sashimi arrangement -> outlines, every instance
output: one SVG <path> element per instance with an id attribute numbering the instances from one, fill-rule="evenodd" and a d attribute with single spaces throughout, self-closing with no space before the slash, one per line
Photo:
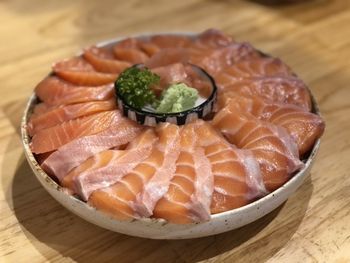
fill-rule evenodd
<path id="1" fill-rule="evenodd" d="M 83 50 L 81 55 L 55 63 L 50 74 L 35 87 L 37 102 L 26 125 L 26 130 L 30 137 L 30 148 L 41 168 L 54 180 L 67 190 L 67 194 L 75 196 L 92 207 L 118 220 L 132 220 L 146 218 L 164 219 L 170 223 L 179 224 L 199 223 L 209 221 L 212 215 L 242 207 L 278 189 L 304 167 L 307 158 L 315 143 L 323 134 L 325 124 L 321 117 L 313 112 L 311 96 L 304 82 L 282 61 L 262 53 L 247 43 L 240 43 L 218 30 L 210 29 L 196 35 L 166 34 L 127 38 L 111 45 L 91 47 Z"/>

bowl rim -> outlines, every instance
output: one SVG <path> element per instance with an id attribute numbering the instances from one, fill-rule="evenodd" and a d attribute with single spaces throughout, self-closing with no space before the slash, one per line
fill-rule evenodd
<path id="1" fill-rule="evenodd" d="M 34 107 L 37 103 L 38 99 L 34 92 L 33 92 L 29 98 L 24 111 L 21 122 L 21 137 L 26 156 L 38 173 L 50 186 L 58 191 L 63 192 L 67 195 L 67 198 L 72 198 L 76 202 L 85 207 L 85 209 L 89 209 L 93 208 L 87 203 L 72 195 L 68 194 L 67 189 L 56 182 L 41 168 L 30 148 L 30 137 L 27 131 L 27 123 Z M 279 188 L 252 202 L 241 207 L 215 214 L 210 215 L 210 221 L 200 222 L 199 224 L 213 221 L 222 217 L 232 216 L 249 210 L 264 203 L 273 197 L 282 193 L 286 187 L 287 189 L 294 184 L 301 177 L 305 176 L 305 172 L 313 162 L 320 146 L 321 139 L 319 137 L 315 142 L 306 159 L 302 160 L 305 165 L 302 169 L 290 177 L 290 179 Z M 194 32 L 151 32 L 153 33 L 131 34 L 128 36 L 115 38 L 98 42 L 95 46 L 100 47 L 109 46 L 129 37 L 137 37 L 142 38 L 160 34 L 177 35 L 192 35 L 197 34 Z M 310 96 L 312 108 L 311 112 L 321 117 L 322 118 L 318 105 L 311 91 L 307 85 L 305 85 Z M 162 226 L 165 222 L 170 223 L 166 220 L 161 218 L 142 218 L 138 219 L 132 219 L 132 221 L 138 221 L 147 223 L 152 222 L 159 222 Z M 126 222 L 124 221 L 113 218 L 113 220 L 120 222 Z M 84 48 L 76 54 L 81 55 Z M 189 225 L 198 225 L 198 223 L 190 223 Z"/>

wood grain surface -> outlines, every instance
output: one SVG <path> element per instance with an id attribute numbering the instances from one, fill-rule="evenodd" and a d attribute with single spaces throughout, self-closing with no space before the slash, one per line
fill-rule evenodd
<path id="1" fill-rule="evenodd" d="M 346 0 L 303 0 L 296 4 L 272 6 L 263 4 L 259 1 L 209 0 L 175 0 L 171 1 L 151 0 L 127 0 L 123 1 L 103 0 L 56 0 L 0 0 L 0 226 L 0 262 L 219 262 L 350 262 L 350 2 Z M 80 48 L 105 39 L 145 32 L 184 31 L 200 31 L 212 27 L 221 29 L 242 41 L 249 41 L 259 49 L 280 57 L 292 67 L 310 87 L 318 101 L 327 125 L 319 154 L 310 176 L 299 190 L 274 212 L 243 228 L 216 236 L 192 240 L 160 241 L 130 237 L 105 230 L 86 222 L 66 210 L 52 198 L 39 184 L 24 158 L 19 131 L 19 123 L 25 104 L 35 85 L 48 73 L 52 62 L 72 55 Z"/>

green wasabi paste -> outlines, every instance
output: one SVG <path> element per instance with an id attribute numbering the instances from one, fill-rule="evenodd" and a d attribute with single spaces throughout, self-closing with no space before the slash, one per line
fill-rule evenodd
<path id="1" fill-rule="evenodd" d="M 157 108 L 156 107 L 156 112 L 161 113 L 174 113 L 184 111 L 194 107 L 197 99 L 198 99 L 198 91 L 194 88 L 192 88 L 183 83 L 174 84 L 170 85 L 167 89 L 163 91 L 161 100 Z"/>

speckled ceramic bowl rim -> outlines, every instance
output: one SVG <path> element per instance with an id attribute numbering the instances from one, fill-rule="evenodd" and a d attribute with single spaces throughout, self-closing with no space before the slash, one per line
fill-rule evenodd
<path id="1" fill-rule="evenodd" d="M 304 172 L 307 170 L 312 163 L 317 153 L 320 146 L 320 139 L 318 139 L 311 150 L 307 159 L 303 160 L 305 164 L 304 168 L 298 172 L 283 185 L 279 188 L 265 196 L 244 206 L 235 209 L 212 215 L 210 221 L 217 219 L 224 216 L 233 216 L 234 214 L 243 213 L 256 206 L 258 206 L 268 201 L 276 195 L 280 194 L 301 177 L 305 176 Z M 22 141 L 26 156 L 36 170 L 40 175 L 50 186 L 58 191 L 67 192 L 65 188 L 56 183 L 40 166 L 36 160 L 29 146 L 30 138 L 26 128 L 27 122 L 31 114 L 34 107 L 38 100 L 35 94 L 33 92 L 26 106 L 21 122 L 21 129 Z M 148 37 L 157 34 L 176 34 L 191 35 L 195 33 L 183 32 L 156 32 L 158 33 L 134 35 L 128 37 Z M 308 90 L 311 98 L 312 108 L 312 112 L 320 116 L 321 116 L 318 106 L 314 97 L 309 89 Z M 95 46 L 102 46 L 111 45 L 125 38 L 125 37 L 118 38 L 101 42 Z M 145 218 L 140 219 L 133 219 L 146 222 L 159 222 L 160 226 L 164 225 L 165 219 Z M 93 208 L 85 202 L 67 193 L 67 197 L 72 198 L 77 202 L 89 209 Z"/>

